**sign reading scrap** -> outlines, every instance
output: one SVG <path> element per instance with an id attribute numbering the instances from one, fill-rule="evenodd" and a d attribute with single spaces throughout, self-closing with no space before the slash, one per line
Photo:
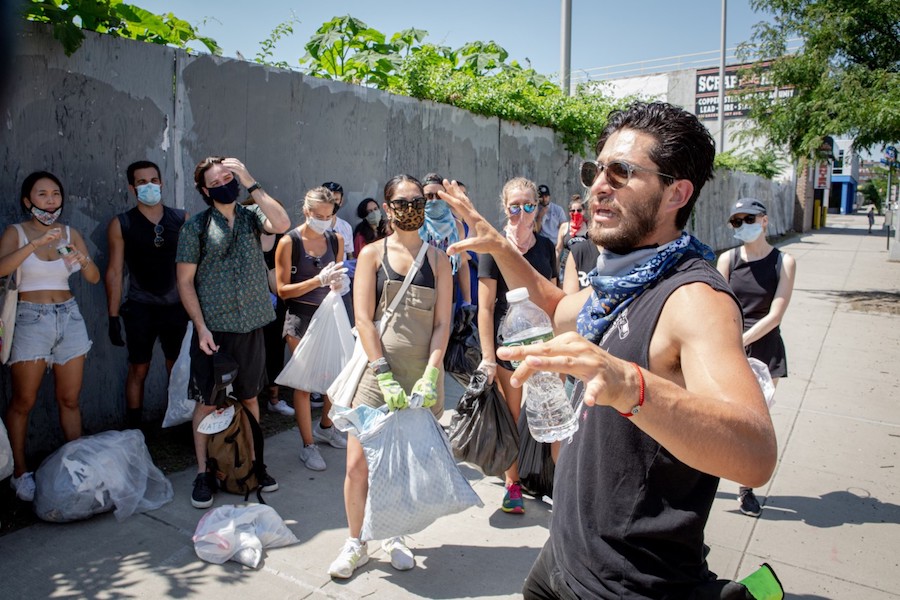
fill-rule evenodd
<path id="1" fill-rule="evenodd" d="M 747 63 L 725 66 L 725 105 L 724 118 L 729 119 L 746 117 L 750 108 L 740 100 L 740 96 L 751 91 L 754 95 L 767 96 L 771 100 L 789 98 L 795 93 L 793 88 L 777 88 L 769 82 L 767 74 L 771 62 L 764 62 L 759 64 Z M 701 119 L 717 119 L 719 112 L 719 67 L 713 67 L 705 69 L 698 69 L 696 73 L 695 114 Z M 757 66 L 762 67 L 762 73 L 751 73 L 748 69 Z"/>

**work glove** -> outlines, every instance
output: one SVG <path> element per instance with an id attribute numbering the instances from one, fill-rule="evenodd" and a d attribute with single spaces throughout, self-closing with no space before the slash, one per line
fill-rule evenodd
<path id="1" fill-rule="evenodd" d="M 108 335 L 111 343 L 115 346 L 125 346 L 125 343 L 122 337 L 122 330 L 121 321 L 119 316 L 110 316 L 108 323 Z"/>
<path id="2" fill-rule="evenodd" d="M 492 384 L 496 375 L 497 367 L 497 363 L 485 360 L 482 360 L 478 366 L 476 370 L 483 372 L 486 376 L 488 385 Z"/>
<path id="3" fill-rule="evenodd" d="M 395 380 L 392 372 L 388 372 L 377 375 L 376 380 L 389 410 L 394 411 L 408 407 L 408 399 L 406 394 L 401 385 Z"/>
<path id="4" fill-rule="evenodd" d="M 331 286 L 336 283 L 340 283 L 342 275 L 346 274 L 348 269 L 343 266 L 343 262 L 336 263 L 332 261 L 322 269 L 318 275 L 319 282 L 321 287 Z"/>
<path id="5" fill-rule="evenodd" d="M 409 403 L 411 407 L 420 407 L 429 408 L 435 404 L 437 400 L 437 384 L 440 373 L 439 369 L 429 365 L 426 368 L 422 377 L 413 386 Z"/>

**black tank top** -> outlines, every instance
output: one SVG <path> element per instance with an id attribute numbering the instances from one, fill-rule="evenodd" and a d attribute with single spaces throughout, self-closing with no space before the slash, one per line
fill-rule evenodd
<path id="1" fill-rule="evenodd" d="M 382 262 L 383 268 L 379 268 L 376 273 L 376 281 L 375 298 L 376 304 L 380 301 L 386 277 L 385 270 L 392 281 L 404 281 L 405 275 L 401 275 L 392 269 L 388 259 L 387 250 L 387 238 L 385 238 Z M 427 255 L 433 251 L 426 251 L 426 256 L 422 266 L 414 276 L 412 280 L 411 285 L 433 289 L 435 288 L 435 277 Z"/>
<path id="2" fill-rule="evenodd" d="M 756 261 L 746 262 L 740 255 L 740 249 L 736 248 L 732 252 L 729 280 L 730 287 L 741 303 L 744 320 L 744 330 L 746 331 L 769 313 L 779 282 L 781 260 L 781 251 L 775 248 L 765 257 Z"/>
<path id="3" fill-rule="evenodd" d="M 150 221 L 135 207 L 124 213 L 117 215 L 119 221 L 124 242 L 124 260 L 129 273 L 128 300 L 147 304 L 162 305 L 176 304 L 180 302 L 176 282 L 176 265 L 175 261 L 179 232 L 185 220 L 185 211 L 164 206 L 163 215 L 159 223 L 162 228 L 160 235 L 162 242 L 158 245 L 153 241 L 157 239 L 157 226 Z"/>
<path id="4" fill-rule="evenodd" d="M 336 262 L 336 255 L 337 239 L 333 232 L 328 231 L 324 232 L 326 240 L 326 249 L 324 254 L 319 257 L 311 256 L 306 252 L 300 232 L 295 228 L 288 233 L 292 243 L 292 261 L 290 283 L 300 283 L 318 275 L 325 266 L 332 262 Z M 299 303 L 319 306 L 329 291 L 329 287 L 319 287 L 302 296 L 288 300 L 288 305 Z"/>
<path id="5" fill-rule="evenodd" d="M 632 422 L 609 406 L 582 407 L 579 430 L 569 443 L 562 443 L 555 476 L 553 518 L 550 534 L 552 547 L 567 584 L 580 598 L 687 598 L 692 588 L 714 578 L 705 561 L 703 532 L 718 484 L 718 478 L 700 472 L 680 462 Z M 680 286 L 698 281 L 732 296 L 725 281 L 710 264 L 695 254 L 685 256 L 669 273 L 640 295 L 607 330 L 599 345 L 615 356 L 648 368 L 650 341 L 666 300 Z M 698 327 L 702 327 L 702 317 L 698 314 Z"/>

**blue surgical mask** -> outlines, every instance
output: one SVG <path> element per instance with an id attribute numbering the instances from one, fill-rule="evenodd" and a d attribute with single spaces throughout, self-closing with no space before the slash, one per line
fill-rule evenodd
<path id="1" fill-rule="evenodd" d="M 161 201 L 161 187 L 159 184 L 151 183 L 146 184 L 135 187 L 137 198 L 141 203 L 147 206 L 154 206 Z"/>
<path id="2" fill-rule="evenodd" d="M 373 227 L 377 227 L 380 223 L 382 219 L 382 214 L 380 210 L 370 212 L 366 214 L 366 221 Z"/>
<path id="3" fill-rule="evenodd" d="M 745 243 L 749 243 L 754 241 L 759 238 L 763 231 L 762 224 L 758 223 L 750 224 L 745 224 L 734 230 L 734 237 Z"/>

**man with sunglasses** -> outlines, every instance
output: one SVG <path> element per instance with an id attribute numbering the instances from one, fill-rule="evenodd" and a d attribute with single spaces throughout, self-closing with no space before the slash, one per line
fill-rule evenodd
<path id="1" fill-rule="evenodd" d="M 538 185 L 539 210 L 536 221 L 537 228 L 536 232 L 556 244 L 559 230 L 562 224 L 567 221 L 567 216 L 563 208 L 557 204 L 552 202 L 549 187 L 544 184 Z"/>
<path id="2" fill-rule="evenodd" d="M 128 369 L 125 386 L 126 412 L 126 427 L 137 428 L 141 425 L 145 382 L 149 372 L 155 341 L 159 339 L 165 359 L 167 372 L 171 371 L 180 350 L 188 319 L 177 290 L 175 260 L 179 231 L 187 217 L 186 211 L 165 206 L 162 202 L 162 183 L 159 167 L 153 162 L 142 160 L 128 166 L 126 172 L 129 193 L 136 199 L 136 205 L 112 219 L 108 226 L 109 263 L 105 276 L 109 318 L 108 331 L 110 342 L 116 346 L 128 346 Z M 125 268 L 130 276 L 126 301 L 121 303 Z M 122 322 L 126 335 L 122 339 Z"/>
<path id="3" fill-rule="evenodd" d="M 523 590 L 525 598 L 753 598 L 742 584 L 716 579 L 706 564 L 703 532 L 721 476 L 751 487 L 768 482 L 776 462 L 774 429 L 761 392 L 742 349 L 740 307 L 721 275 L 708 263 L 712 251 L 683 230 L 703 185 L 713 174 L 714 141 L 697 117 L 666 103 L 637 103 L 611 114 L 597 144 L 598 159 L 584 163 L 581 180 L 590 190 L 590 239 L 603 248 L 589 288 L 568 296 L 535 273 L 519 253 L 478 214 L 470 202 L 449 182 L 446 198 L 470 225 L 470 237 L 450 248 L 450 253 L 473 249 L 493 255 L 510 287 L 528 287 L 530 299 L 553 316 L 557 337 L 545 343 L 497 349 L 498 358 L 520 362 L 511 383 L 521 386 L 536 369 L 565 373 L 580 379 L 579 431 L 560 447 L 554 487 L 554 516 L 548 541 L 533 566 Z"/>

